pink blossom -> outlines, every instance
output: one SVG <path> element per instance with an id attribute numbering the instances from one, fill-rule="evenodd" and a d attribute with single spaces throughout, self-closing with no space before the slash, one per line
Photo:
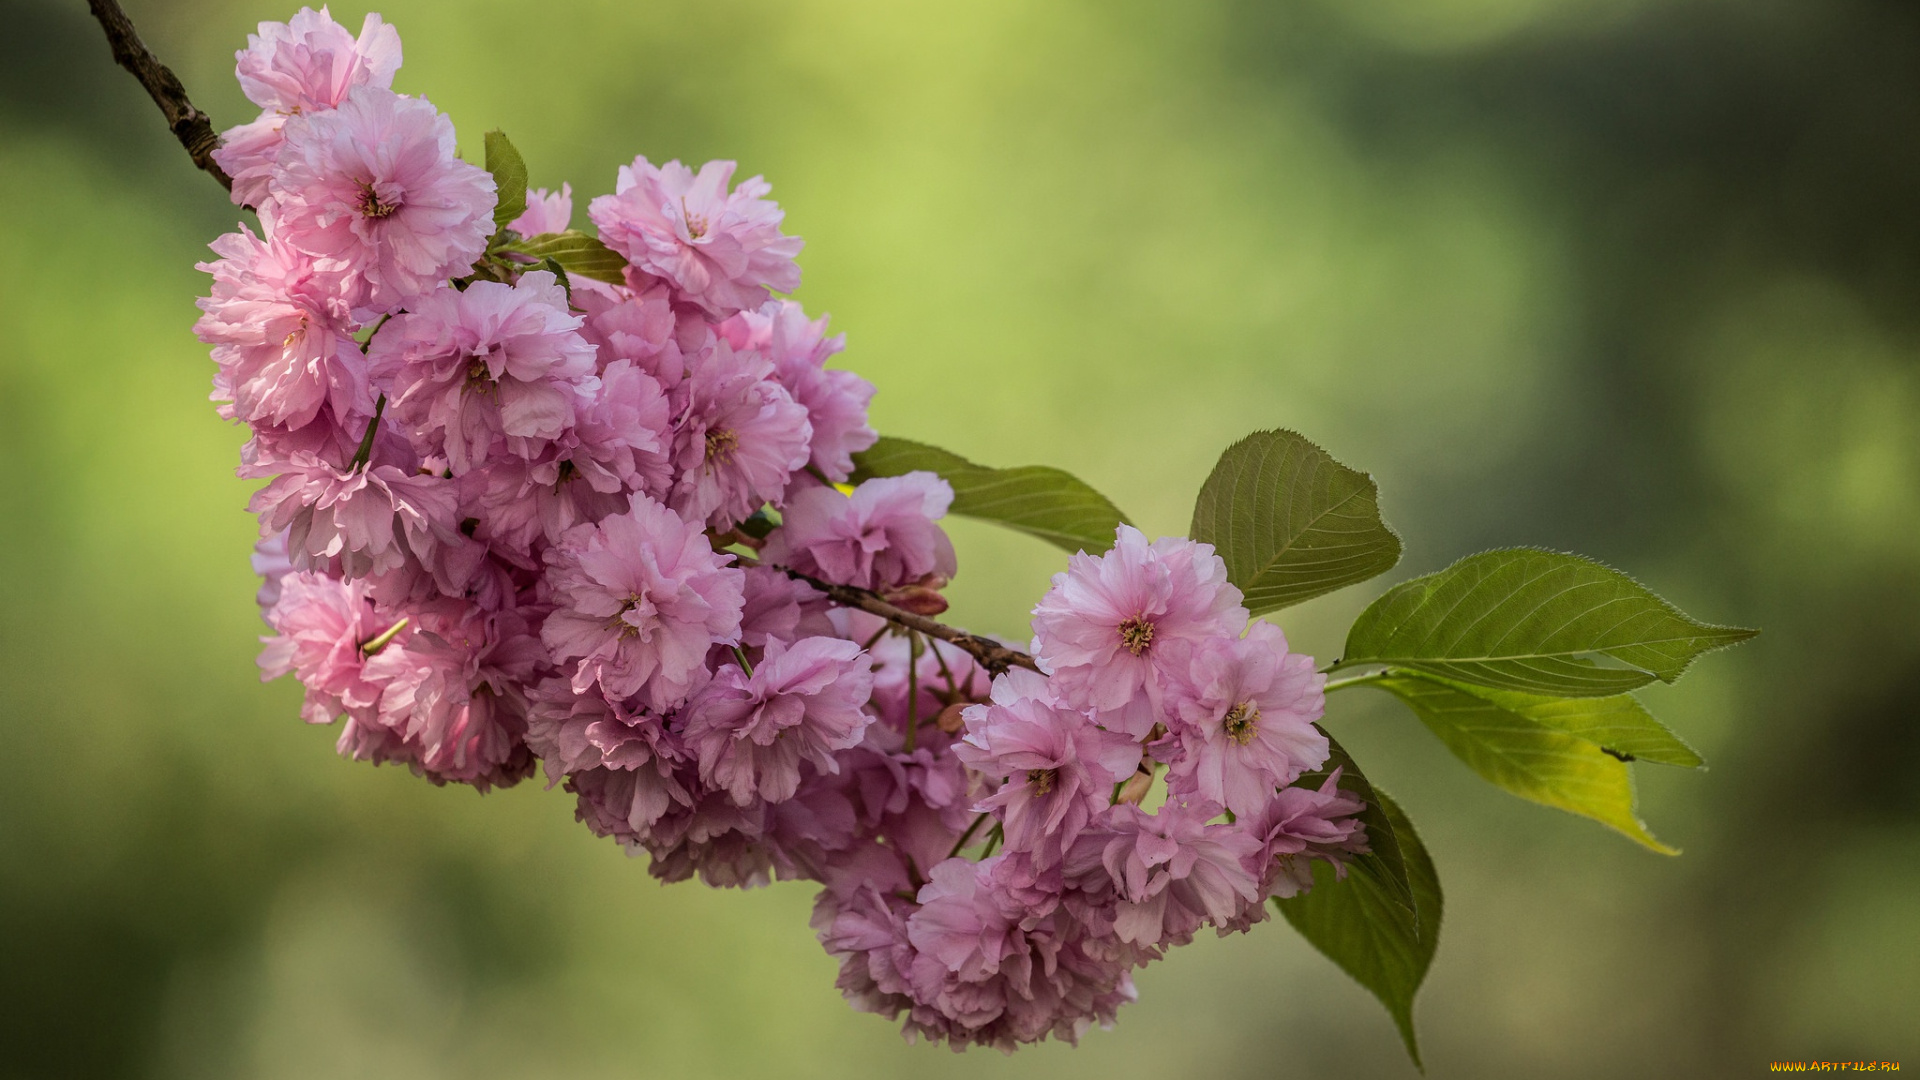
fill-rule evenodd
<path id="1" fill-rule="evenodd" d="M 349 332 L 348 312 L 340 297 L 338 276 L 326 273 L 309 257 L 277 239 L 259 240 L 243 225 L 240 232 L 223 235 L 210 246 L 222 258 L 196 267 L 213 275 L 212 295 L 196 302 L 205 313 L 194 326 L 198 337 L 214 347 L 212 356 L 220 368 L 215 399 L 234 403 L 221 414 L 243 422 L 293 428 L 312 423 L 323 404 L 331 404 L 335 416 L 353 418 L 370 417 L 374 404 L 364 359 Z"/>
<path id="2" fill-rule="evenodd" d="M 791 798 L 765 804 L 767 824 L 765 839 L 776 875 L 783 880 L 822 880 L 834 862 L 858 843 L 871 842 L 863 836 L 852 803 L 837 775 L 823 773 L 810 762 L 800 766 L 801 779 Z"/>
<path id="3" fill-rule="evenodd" d="M 386 646 L 368 661 L 368 670 L 379 672 L 388 682 L 378 710 L 370 716 L 351 716 L 339 742 L 343 755 L 375 761 L 401 760 L 434 783 L 461 782 L 484 790 L 516 783 L 533 773 L 533 757 L 524 742 L 527 709 L 523 689 L 543 653 L 522 611 L 487 611 L 458 600 L 440 600 L 415 611 L 417 630 L 404 641 Z"/>
<path id="4" fill-rule="evenodd" d="M 787 645 L 769 639 L 762 658 L 750 676 L 733 664 L 721 669 L 685 706 L 683 738 L 699 759 L 701 780 L 727 791 L 737 805 L 749 806 L 756 798 L 778 803 L 792 796 L 800 783 L 799 763 L 807 761 L 826 774 L 840 770 L 833 753 L 857 745 L 871 717 L 863 710 L 873 685 L 868 660 L 857 644 L 834 638 L 809 637 Z"/>
<path id="5" fill-rule="evenodd" d="M 883 724 L 870 724 L 860 745 L 838 755 L 844 790 L 862 828 L 882 837 L 896 850 L 911 858 L 915 867 L 929 867 L 947 856 L 955 841 L 975 818 L 970 808 L 975 800 L 969 777 L 950 749 L 946 735 L 929 728 L 912 753 L 906 752 L 902 733 Z"/>
<path id="6" fill-rule="evenodd" d="M 1194 795 L 1245 816 L 1264 807 L 1273 791 L 1326 761 L 1328 743 L 1313 725 L 1324 713 L 1324 676 L 1315 672 L 1312 657 L 1287 652 L 1286 638 L 1278 627 L 1263 621 L 1254 623 L 1243 639 L 1206 641 L 1198 645 L 1168 696 L 1181 753 L 1168 774 L 1169 791 Z"/>
<path id="7" fill-rule="evenodd" d="M 1039 919 L 1022 918 L 1018 906 L 1009 906 L 1001 880 L 1010 857 L 998 856 L 973 864 L 955 858 L 933 868 L 917 897 L 921 907 L 908 918 L 907 936 L 917 952 L 911 971 L 911 996 L 915 1004 L 907 1023 L 908 1031 L 945 1039 L 957 1049 L 969 1044 L 991 1045 L 1005 1050 L 1052 1035 L 1073 1043 L 1092 1022 L 1111 1023 L 1118 1006 L 1134 998 L 1127 970 L 1133 958 L 1122 949 L 1112 958 L 1102 955 L 1110 950 L 1089 939 L 1086 928 L 1059 911 Z"/>
<path id="8" fill-rule="evenodd" d="M 257 120 L 225 131 L 213 158 L 234 181 L 232 195 L 236 204 L 258 206 L 266 196 L 267 182 L 281 143 L 281 128 L 291 115 L 331 110 L 357 85 L 389 88 L 402 58 L 399 34 L 376 14 L 367 14 L 358 38 L 332 19 L 325 5 L 317 13 L 304 7 L 287 23 L 262 22 L 244 50 L 236 53 L 236 73 L 246 97 L 264 110 Z"/>
<path id="9" fill-rule="evenodd" d="M 297 566 L 337 560 L 346 576 L 356 578 L 387 574 L 405 568 L 411 559 L 438 581 L 445 592 L 459 594 L 475 573 L 485 551 L 458 530 L 457 495 L 450 481 L 390 464 L 372 463 L 359 467 L 337 465 L 319 450 L 293 449 L 279 459 L 260 462 L 242 470 L 242 475 L 278 475 L 251 498 L 249 510 L 260 515 L 263 530 L 288 532 L 288 554 Z"/>
<path id="10" fill-rule="evenodd" d="M 679 341 L 680 322 L 672 306 L 668 290 L 663 285 L 637 295 L 622 287 L 605 285 L 583 277 L 574 284 L 573 305 L 586 314 L 582 333 L 597 347 L 601 366 L 623 359 L 633 362 L 637 369 L 655 378 L 666 392 L 676 391 L 685 377 L 686 364 Z"/>
<path id="11" fill-rule="evenodd" d="M 1000 811 L 1009 850 L 1033 853 L 1037 865 L 1051 864 L 1084 828 L 1096 811 L 1107 804 L 1114 786 L 1134 772 L 1140 760 L 1140 747 L 1125 736 L 1098 728 L 1084 715 L 1057 702 L 1045 677 L 1017 668 L 994 680 L 991 703 L 969 707 L 963 714 L 967 735 L 953 750 L 960 760 L 986 777 L 1006 781 L 975 809 Z"/>
<path id="12" fill-rule="evenodd" d="M 462 503 L 477 521 L 475 536 L 492 545 L 496 553 L 528 567 L 539 566 L 536 544 L 554 542 L 568 529 L 625 510 L 634 491 L 659 496 L 668 488 L 668 401 L 654 380 L 638 371 L 630 361 L 620 360 L 606 368 L 592 397 L 575 398 L 575 426 L 531 460 L 496 455 L 486 467 L 466 472 L 461 479 Z"/>
<path id="13" fill-rule="evenodd" d="M 764 503 L 779 500 L 793 472 L 807 465 L 810 428 L 805 412 L 770 375 L 771 363 L 754 352 L 736 352 L 721 339 L 694 359 L 685 384 L 685 410 L 676 431 L 672 462 L 680 475 L 668 501 L 683 517 L 724 529 L 748 517 Z"/>
<path id="14" fill-rule="evenodd" d="M 768 809 L 763 802 L 741 807 L 725 793 L 698 786 L 697 777 L 683 776 L 689 790 L 697 792 L 691 807 L 675 806 L 629 845 L 644 848 L 650 856 L 649 874 L 665 882 L 682 881 L 698 874 L 703 882 L 717 888 L 744 888 L 765 885 L 771 880 L 775 867 L 775 852 L 766 840 Z"/>
<path id="15" fill-rule="evenodd" d="M 645 494 L 635 494 L 628 511 L 570 529 L 547 554 L 547 577 L 557 609 L 545 621 L 542 637 L 558 662 L 572 661 L 572 685 L 578 693 L 598 684 L 609 698 L 622 699 L 645 692 L 647 706 L 657 712 L 676 707 L 705 675 L 702 663 L 711 644 L 737 642 L 743 595 L 742 572 L 712 550 L 698 523 L 688 523 Z"/>
<path id="16" fill-rule="evenodd" d="M 457 158 L 453 125 L 428 102 L 366 85 L 353 88 L 335 110 L 290 117 L 284 128 L 285 139 L 268 189 L 277 232 L 295 247 L 317 257 L 336 261 L 344 268 L 354 307 L 384 313 L 467 272 L 482 252 L 493 229 L 494 180 L 485 170 Z"/>
<path id="17" fill-rule="evenodd" d="M 916 950 L 937 960 L 946 970 L 969 982 L 980 982 L 1000 973 L 1001 965 L 1010 959 L 1023 966 L 1031 962 L 1019 938 L 1019 909 L 1005 900 L 991 880 L 996 860 L 974 863 L 959 857 L 946 860 L 927 871 L 928 883 L 920 889 L 917 898 L 921 906 L 908 921 L 908 935 Z M 1022 971 L 1018 978 L 1030 978 L 1030 972 Z"/>
<path id="18" fill-rule="evenodd" d="M 793 495 L 782 508 L 782 527 L 770 535 L 763 559 L 829 581 L 883 592 L 931 577 L 943 586 L 958 570 L 952 543 L 935 521 L 945 515 L 953 497 L 951 486 L 936 474 L 922 471 L 866 480 L 848 496 L 831 487 L 813 487 Z"/>
<path id="19" fill-rule="evenodd" d="M 598 389 L 592 346 L 576 332 L 582 320 L 568 312 L 566 295 L 549 271 L 528 271 L 513 285 L 481 280 L 462 290 L 444 287 L 417 301 L 411 311 L 396 316 L 375 335 L 367 355 L 373 377 L 388 393 L 390 415 L 413 436 L 421 454 L 444 456 L 456 477 L 503 453 L 527 460 L 537 458 L 576 424 L 576 408 L 585 407 Z"/>
<path id="20" fill-rule="evenodd" d="M 529 189 L 526 193 L 526 209 L 506 227 L 524 237 L 563 232 L 569 228 L 572 211 L 572 193 L 570 184 L 564 183 L 558 193 L 539 188 Z"/>
<path id="21" fill-rule="evenodd" d="M 1357 817 L 1366 807 L 1357 796 L 1339 789 L 1340 770 L 1336 769 L 1316 788 L 1292 785 L 1277 792 L 1257 814 L 1241 820 L 1241 828 L 1261 844 L 1245 862 L 1265 897 L 1291 897 L 1312 886 L 1311 858 L 1322 858 L 1332 862 L 1337 873 L 1344 877 L 1346 858 L 1369 850 L 1365 826 Z"/>
<path id="22" fill-rule="evenodd" d="M 1117 896 L 1113 930 L 1120 940 L 1145 946 L 1185 943 L 1206 921 L 1222 926 L 1234 919 L 1245 905 L 1258 902 L 1258 884 L 1242 864 L 1261 848 L 1259 840 L 1233 825 L 1210 825 L 1205 822 L 1218 807 L 1195 807 L 1170 801 L 1155 815 L 1123 802 L 1108 809 L 1099 825 L 1083 833 L 1064 861 L 1069 879 L 1098 874 Z"/>
<path id="23" fill-rule="evenodd" d="M 778 231 L 784 213 L 765 197 L 772 189 L 758 175 L 727 191 L 737 164 L 729 161 L 708 162 L 697 174 L 676 160 L 658 168 L 639 156 L 631 165 L 620 168 L 615 193 L 594 198 L 588 212 L 604 243 L 627 259 L 636 270 L 664 279 L 689 300 L 719 319 L 766 302 L 769 288 L 788 293 L 799 286 L 800 274 L 794 259 L 804 242 Z"/>
<path id="24" fill-rule="evenodd" d="M 816 899 L 811 923 L 828 954 L 840 959 L 841 969 L 836 985 L 855 1009 L 892 1017 L 915 1008 L 910 979 L 916 952 L 907 935 L 907 920 L 918 905 L 899 896 L 911 892 L 909 874 L 896 854 L 879 845 L 865 845 L 828 877 L 827 886 Z"/>
<path id="25" fill-rule="evenodd" d="M 677 772 L 665 779 L 653 768 L 621 769 L 596 766 L 567 774 L 564 789 L 576 795 L 576 819 L 587 825 L 596 836 L 611 837 L 634 854 L 652 845 L 665 852 L 670 846 L 659 842 L 660 833 L 672 835 L 675 844 L 686 843 L 689 832 L 698 832 L 702 843 L 738 827 L 751 829 L 754 839 L 759 835 L 761 814 L 742 811 L 723 798 L 697 795 L 686 781 L 694 779 L 690 772 Z M 703 805 L 726 816 L 724 822 L 698 808 Z"/>
<path id="26" fill-rule="evenodd" d="M 845 482 L 853 470 L 852 455 L 873 446 L 879 436 L 867 423 L 867 407 L 875 392 L 873 385 L 852 372 L 825 368 L 826 361 L 844 348 L 844 334 L 825 338 L 826 317 L 809 321 L 798 302 L 773 299 L 756 311 L 743 311 L 722 324 L 720 331 L 736 349 L 756 348 L 774 361 L 775 376 L 797 402 L 807 409 L 812 429 L 810 464 L 832 482 Z"/>
<path id="27" fill-rule="evenodd" d="M 546 679 L 530 691 L 527 743 L 532 752 L 543 759 L 550 782 L 591 772 L 620 772 L 625 777 L 599 777 L 584 783 L 600 794 L 602 810 L 610 810 L 617 790 L 623 820 L 635 836 L 645 832 L 673 805 L 692 806 L 692 796 L 678 779 L 676 767 L 687 760 L 684 749 L 657 716 L 607 700 L 596 688 L 576 694 L 565 679 Z"/>
<path id="28" fill-rule="evenodd" d="M 1097 710 L 1121 710 L 1140 694 L 1156 700 L 1168 676 L 1186 656 L 1181 646 L 1218 638 L 1238 638 L 1249 616 L 1240 604 L 1241 594 L 1227 581 L 1225 566 L 1210 546 L 1181 538 L 1162 538 L 1149 544 L 1139 531 L 1125 524 L 1117 526 L 1115 547 L 1101 557 L 1078 553 L 1070 558 L 1068 571 L 1054 575 L 1051 588 L 1033 611 L 1034 654 L 1041 667 L 1053 676 L 1063 695 Z M 1144 735 L 1152 720 L 1150 713 L 1142 723 L 1137 713 L 1128 716 L 1129 733 Z"/>
<path id="29" fill-rule="evenodd" d="M 577 419 L 573 447 L 564 460 L 591 488 L 604 494 L 619 491 L 643 491 L 656 497 L 664 496 L 670 485 L 669 455 L 672 437 L 669 419 L 670 404 L 661 384 L 632 360 L 618 359 L 602 363 L 598 389 Z"/>
<path id="30" fill-rule="evenodd" d="M 301 714 L 308 723 L 327 724 L 348 713 L 369 714 L 378 704 L 386 682 L 367 674 L 365 644 L 379 639 L 404 618 L 396 612 L 377 610 L 363 582 L 342 581 L 315 573 L 298 571 L 285 574 L 279 582 L 280 598 L 264 615 L 277 636 L 261 638 L 265 646 L 259 660 L 263 681 L 295 673 L 307 692 Z M 399 634 L 411 634 L 410 628 L 400 624 Z"/>

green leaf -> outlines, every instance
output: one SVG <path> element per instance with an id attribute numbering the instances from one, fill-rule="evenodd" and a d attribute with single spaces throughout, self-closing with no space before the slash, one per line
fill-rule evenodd
<path id="1" fill-rule="evenodd" d="M 1366 807 L 1359 816 L 1367 828 L 1371 852 L 1356 857 L 1356 862 L 1368 865 L 1389 895 L 1398 905 L 1411 912 L 1415 906 L 1403 853 L 1374 789 L 1352 758 L 1324 727 L 1315 723 L 1316 729 L 1329 740 L 1330 756 L 1321 769 L 1301 776 L 1295 784 L 1318 789 L 1335 768 L 1342 769 L 1338 789 L 1360 798 Z"/>
<path id="2" fill-rule="evenodd" d="M 1072 552 L 1102 553 L 1113 545 L 1116 526 L 1129 520 L 1105 497 L 1069 473 L 1043 465 L 997 469 L 980 466 L 946 450 L 906 439 L 882 437 L 869 449 L 855 456 L 854 484 L 872 477 L 893 476 L 919 470 L 933 471 L 948 481 L 954 491 L 953 513 L 997 523 L 1021 531 Z"/>
<path id="3" fill-rule="evenodd" d="M 540 267 L 554 274 L 557 282 L 571 299 L 571 285 L 566 269 L 558 260 L 551 256 L 546 256 L 540 260 Z"/>
<path id="4" fill-rule="evenodd" d="M 1624 574 L 1583 557 L 1534 549 L 1505 549 L 1469 556 L 1446 569 L 1396 586 L 1369 606 L 1351 628 L 1340 667 L 1378 662 L 1478 685 L 1552 697 L 1616 695 L 1658 679 L 1674 682 L 1700 653 L 1745 641 L 1758 631 L 1707 625 L 1694 620 Z M 1589 658 L 1603 656 L 1620 666 L 1602 667 Z"/>
<path id="5" fill-rule="evenodd" d="M 502 250 L 529 255 L 537 260 L 552 258 L 570 274 L 579 275 L 614 284 L 624 284 L 623 268 L 627 265 L 624 259 L 597 239 L 576 230 L 544 234 L 519 240 L 503 246 Z"/>
<path id="6" fill-rule="evenodd" d="M 1372 578 L 1396 565 L 1402 552 L 1401 539 L 1380 519 L 1376 486 L 1369 476 L 1340 464 L 1315 444 L 1291 430 L 1254 432 L 1224 452 L 1197 497 L 1190 534 L 1194 540 L 1212 544 L 1227 566 L 1229 580 L 1243 591 L 1247 608 L 1254 614 L 1275 610 Z"/>
<path id="7" fill-rule="evenodd" d="M 497 196 L 493 217 L 497 230 L 502 228 L 525 212 L 528 175 L 523 158 L 501 130 L 487 132 L 484 138 L 485 168 L 495 179 Z"/>
<path id="8" fill-rule="evenodd" d="M 1412 911 L 1396 902 L 1370 866 L 1357 862 L 1351 865 L 1344 879 L 1337 879 L 1330 864 L 1315 862 L 1313 889 L 1295 897 L 1275 900 L 1275 905 L 1298 932 L 1383 1003 L 1391 1015 L 1416 1066 L 1422 1067 L 1412 1017 L 1413 999 L 1432 963 L 1442 922 L 1444 899 L 1434 864 L 1404 812 L 1386 794 L 1376 790 L 1379 806 L 1404 856 L 1415 903 Z M 1377 835 L 1369 824 L 1369 839 Z"/>
<path id="9" fill-rule="evenodd" d="M 1649 713 L 1643 704 L 1630 694 L 1599 698 L 1552 698 L 1457 684 L 1456 688 L 1546 726 L 1571 734 L 1595 744 L 1620 760 L 1638 761 L 1697 769 L 1705 764 L 1697 752 Z"/>
<path id="10" fill-rule="evenodd" d="M 1522 798 L 1584 816 L 1608 826 L 1662 854 L 1679 854 L 1650 834 L 1634 812 L 1634 790 L 1629 766 L 1590 741 L 1557 729 L 1440 680 L 1413 673 L 1391 672 L 1373 683 L 1398 695 L 1452 752 L 1486 780 Z"/>

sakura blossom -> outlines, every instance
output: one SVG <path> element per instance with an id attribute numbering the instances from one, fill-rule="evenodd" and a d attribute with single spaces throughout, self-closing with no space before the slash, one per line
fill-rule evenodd
<path id="1" fill-rule="evenodd" d="M 453 123 L 425 100 L 366 85 L 353 87 L 335 109 L 288 118 L 263 207 L 275 215 L 275 232 L 295 248 L 342 266 L 353 307 L 381 315 L 442 286 L 448 278 L 465 274 L 482 253 L 490 233 L 496 183 L 485 170 L 457 158 Z"/>
<path id="2" fill-rule="evenodd" d="M 541 188 L 530 189 L 526 194 L 526 210 L 507 224 L 507 228 L 525 237 L 564 232 L 569 228 L 572 215 L 572 187 L 570 183 L 563 183 L 561 189 L 556 192 Z"/>
<path id="3" fill-rule="evenodd" d="M 1033 853 L 1041 863 L 1056 861 L 1109 798 L 1112 788 L 1134 772 L 1141 758 L 1139 745 L 1125 735 L 1097 727 L 1087 716 L 1059 702 L 1045 679 L 1026 671 L 1013 671 L 994 681 L 991 703 L 971 707 L 964 713 L 967 735 L 953 750 L 962 762 L 988 778 L 1004 781 L 995 794 L 981 802 L 979 809 L 1000 811 L 1009 849 Z"/>
<path id="4" fill-rule="evenodd" d="M 232 403 L 223 413 L 227 418 L 264 426 L 302 427 L 314 420 L 323 404 L 331 406 L 336 417 L 370 417 L 375 404 L 366 364 L 352 336 L 350 314 L 341 299 L 339 277 L 279 239 L 262 240 L 243 224 L 239 232 L 223 236 L 210 246 L 220 260 L 196 266 L 214 277 L 212 294 L 198 302 L 205 315 L 194 325 L 197 336 L 212 347 L 218 370 L 215 400 Z"/>
<path id="5" fill-rule="evenodd" d="M 756 349 L 773 360 L 775 377 L 807 411 L 811 427 L 810 465 L 831 482 L 844 482 L 854 469 L 852 455 L 872 447 L 879 435 L 867 424 L 867 408 L 876 388 L 853 372 L 825 367 L 828 360 L 845 348 L 845 335 L 825 336 L 826 316 L 810 321 L 801 305 L 790 300 L 773 300 L 754 311 L 744 311 L 723 322 L 718 330 L 737 349 Z"/>
<path id="6" fill-rule="evenodd" d="M 417 436 L 416 449 L 424 456 L 443 457 L 457 477 L 502 454 L 533 461 L 576 426 L 578 411 L 591 406 L 599 388 L 594 372 L 595 348 L 576 332 L 583 320 L 568 313 L 567 297 L 548 270 L 527 271 L 517 283 L 475 282 L 464 290 L 441 289 L 417 301 L 412 310 L 394 317 L 373 340 L 367 355 L 370 374 L 386 391 L 393 418 Z"/>
<path id="7" fill-rule="evenodd" d="M 801 275 L 795 260 L 803 242 L 778 231 L 784 213 L 766 197 L 772 188 L 757 175 L 728 190 L 737 164 L 728 160 L 705 163 L 697 173 L 676 160 L 657 167 L 642 156 L 620 169 L 615 192 L 592 200 L 588 213 L 606 244 L 626 258 L 636 271 L 666 280 L 683 297 L 718 318 L 761 305 L 769 298 L 768 289 L 787 293 L 798 287 Z"/>
<path id="8" fill-rule="evenodd" d="M 798 787 L 802 760 L 829 774 L 840 771 L 835 752 L 856 747 L 872 717 L 863 708 L 871 693 L 872 673 L 857 644 L 824 636 L 795 640 L 790 646 L 771 639 L 751 675 L 736 665 L 721 668 L 685 706 L 683 737 L 699 758 L 701 780 L 728 793 L 737 805 L 746 806 L 758 800 L 777 803 L 791 798 Z"/>
<path id="9" fill-rule="evenodd" d="M 1033 651 L 1042 668 L 1071 692 L 1083 695 L 1090 708 L 1123 709 L 1139 694 L 1156 700 L 1194 645 L 1224 637 L 1237 637 L 1249 619 L 1238 590 L 1227 581 L 1225 566 L 1208 546 L 1177 537 L 1148 541 L 1140 531 L 1124 523 L 1117 528 L 1114 548 L 1103 555 L 1074 554 L 1066 571 L 1053 576 L 1051 588 L 1035 609 Z"/>
<path id="10" fill-rule="evenodd" d="M 702 666 L 710 645 L 737 643 L 743 599 L 743 572 L 713 550 L 697 525 L 683 521 L 668 508 L 643 494 L 634 494 L 629 511 L 569 530 L 549 552 L 547 578 L 556 605 L 541 634 L 555 661 L 571 664 L 573 689 L 580 694 L 597 685 L 610 696 L 625 699 L 643 693 L 651 709 L 667 709 L 679 705 L 708 674 Z"/>
<path id="11" fill-rule="evenodd" d="M 1179 759 L 1168 772 L 1169 791 L 1193 795 L 1239 814 L 1257 813 L 1276 790 L 1326 761 L 1328 740 L 1313 724 L 1323 716 L 1325 676 L 1315 672 L 1311 658 L 1289 652 L 1283 631 L 1269 622 L 1256 622 L 1242 639 L 1209 641 L 1199 646 L 1177 679 L 1179 685 L 1170 693 L 1172 726 L 1180 746 Z"/>
<path id="12" fill-rule="evenodd" d="M 257 120 L 225 131 L 213 157 L 234 180 L 232 194 L 236 205 L 257 206 L 263 201 L 282 140 L 280 131 L 290 116 L 331 110 L 357 85 L 388 89 L 402 60 L 400 35 L 377 14 L 367 14 L 357 37 L 332 19 L 325 5 L 317 12 L 304 7 L 286 23 L 262 22 L 248 41 L 248 47 L 236 54 L 236 71 L 243 93 L 263 111 Z"/>
<path id="13" fill-rule="evenodd" d="M 950 539 L 935 522 L 944 516 L 953 499 L 952 486 L 935 474 L 922 471 L 866 480 L 848 495 L 826 485 L 802 490 L 786 502 L 782 527 L 771 536 L 763 554 L 767 560 L 830 581 L 885 593 L 907 584 L 925 582 L 937 589 L 958 573 L 956 557 Z"/>
<path id="14" fill-rule="evenodd" d="M 721 529 L 743 520 L 764 504 L 781 497 L 793 473 L 807 465 L 811 428 L 805 411 L 771 376 L 771 363 L 758 353 L 734 350 L 723 340 L 716 340 L 693 360 L 686 379 L 684 411 L 677 424 L 672 463 L 680 476 L 667 502 L 688 520 L 704 520 Z"/>

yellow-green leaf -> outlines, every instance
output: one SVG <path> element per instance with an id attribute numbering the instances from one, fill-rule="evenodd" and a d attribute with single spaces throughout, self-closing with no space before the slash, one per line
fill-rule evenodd
<path id="1" fill-rule="evenodd" d="M 1490 782 L 1520 797 L 1596 820 L 1658 852 L 1671 855 L 1679 852 L 1655 838 L 1636 815 L 1633 783 L 1628 765 L 1592 742 L 1534 720 L 1447 683 L 1412 672 L 1391 672 L 1374 683 L 1401 698 L 1456 756 Z"/>

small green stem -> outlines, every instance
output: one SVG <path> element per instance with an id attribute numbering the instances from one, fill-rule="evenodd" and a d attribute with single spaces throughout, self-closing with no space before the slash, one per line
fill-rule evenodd
<path id="1" fill-rule="evenodd" d="M 348 472 L 356 471 L 368 463 L 386 401 L 385 395 L 381 394 L 377 400 L 375 413 L 370 420 L 357 450 L 348 468 Z"/>
<path id="2" fill-rule="evenodd" d="M 1365 685 L 1383 680 L 1389 673 L 1384 670 L 1332 680 L 1325 684 L 1323 690 L 1327 693 L 1355 686 Z"/>
<path id="3" fill-rule="evenodd" d="M 949 859 L 956 857 L 964 848 L 982 824 L 990 818 L 990 814 L 983 813 L 978 815 L 965 831 L 956 841 L 948 855 Z"/>
<path id="4" fill-rule="evenodd" d="M 373 338 L 387 323 L 392 317 L 392 313 L 388 313 L 380 318 L 369 332 L 367 338 L 360 343 L 360 350 L 364 354 L 368 353 Z"/>
<path id="5" fill-rule="evenodd" d="M 378 635 L 362 643 L 361 650 L 364 655 L 371 656 L 377 653 L 393 640 L 410 622 L 410 617 L 403 617 L 393 625 Z"/>
<path id="6" fill-rule="evenodd" d="M 954 677 L 936 643 L 930 642 L 929 646 L 932 650 L 938 664 L 940 673 L 947 687 L 947 698 L 949 705 L 958 699 L 958 690 Z"/>
<path id="7" fill-rule="evenodd" d="M 735 644 L 732 649 L 738 663 L 745 674 L 750 678 L 754 675 L 754 670 L 741 646 Z"/>
<path id="8" fill-rule="evenodd" d="M 1003 827 L 1001 823 L 996 822 L 989 834 L 987 841 L 982 853 L 981 859 L 989 858 L 997 848 L 1004 836 Z"/>

